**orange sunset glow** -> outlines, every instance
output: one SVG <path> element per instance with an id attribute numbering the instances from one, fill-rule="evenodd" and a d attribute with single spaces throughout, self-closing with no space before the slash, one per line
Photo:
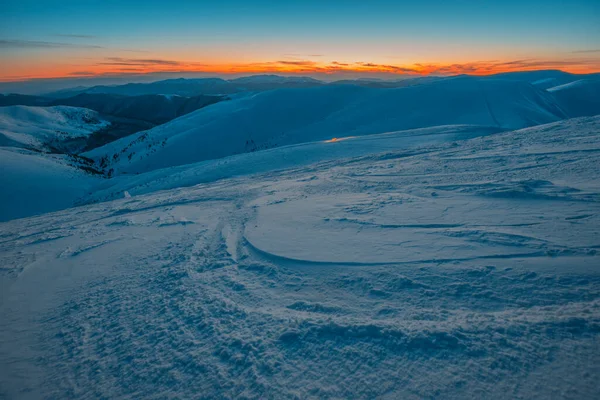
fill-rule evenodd
<path id="1" fill-rule="evenodd" d="M 576 0 L 571 8 L 558 1 L 528 0 L 524 3 L 515 1 L 453 2 L 435 0 L 427 5 L 379 0 L 372 2 L 263 2 L 253 3 L 230 0 L 220 3 L 182 1 L 169 8 L 156 1 L 140 2 L 134 1 L 81 2 L 72 0 L 35 2 L 7 0 L 0 7 L 0 82 L 17 81 L 40 78 L 70 78 L 138 75 L 163 73 L 189 75 L 224 76 L 258 74 L 304 75 L 329 80 L 352 78 L 399 79 L 403 77 L 430 75 L 444 76 L 457 74 L 486 75 L 516 71 L 557 70 L 579 74 L 600 72 L 600 15 L 596 1 Z"/>
<path id="2" fill-rule="evenodd" d="M 478 61 L 462 63 L 417 63 L 396 65 L 367 62 L 344 62 L 332 61 L 328 62 L 307 60 L 290 60 L 244 63 L 210 63 L 144 58 L 130 58 L 112 57 L 108 60 L 94 63 L 72 65 L 60 63 L 51 63 L 44 65 L 37 63 L 26 64 L 8 61 L 1 72 L 0 79 L 6 81 L 36 78 L 84 77 L 127 74 L 170 73 L 191 73 L 223 75 L 272 73 L 280 74 L 303 75 L 343 76 L 352 74 L 369 76 L 382 75 L 389 77 L 412 75 L 455 75 L 460 74 L 485 75 L 508 72 L 553 69 L 579 74 L 599 72 L 597 61 L 592 59 L 556 60 L 542 60 L 528 59 L 508 61 Z"/>

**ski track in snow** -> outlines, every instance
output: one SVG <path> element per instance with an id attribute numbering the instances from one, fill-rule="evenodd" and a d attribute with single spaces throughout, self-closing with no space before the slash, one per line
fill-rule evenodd
<path id="1" fill-rule="evenodd" d="M 437 144 L 412 155 L 393 151 L 158 192 L 0 224 L 0 397 L 15 398 L 464 398 L 593 398 L 599 395 L 600 274 L 599 118 L 590 118 L 454 143 Z"/>

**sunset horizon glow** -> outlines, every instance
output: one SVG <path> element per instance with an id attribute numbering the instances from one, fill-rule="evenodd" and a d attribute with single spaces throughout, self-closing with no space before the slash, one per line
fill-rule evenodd
<path id="1" fill-rule="evenodd" d="M 331 80 L 361 78 L 397 78 L 428 75 L 485 75 L 516 71 L 557 70 L 579 74 L 600 72 L 600 4 L 590 0 L 575 0 L 566 4 L 560 0 L 452 1 L 433 0 L 425 5 L 402 1 L 375 0 L 367 4 L 357 1 L 291 1 L 274 4 L 268 1 L 243 2 L 239 0 L 224 0 L 218 3 L 199 1 L 175 1 L 167 5 L 159 1 L 72 0 L 56 1 L 8 0 L 0 3 L 0 82 L 38 79 L 141 75 L 157 73 L 232 76 L 259 74 L 303 75 Z"/>
<path id="2" fill-rule="evenodd" d="M 146 75 L 164 73 L 185 75 L 190 74 L 203 74 L 222 77 L 261 74 L 273 74 L 294 76 L 308 76 L 317 78 L 350 79 L 361 77 L 368 78 L 393 79 L 432 75 L 432 76 L 473 75 L 487 75 L 523 71 L 556 70 L 576 74 L 600 73 L 600 68 L 585 62 L 559 62 L 553 61 L 519 60 L 502 62 L 496 61 L 480 61 L 465 63 L 441 64 L 432 64 L 418 63 L 406 65 L 380 64 L 368 62 L 342 63 L 334 61 L 327 63 L 303 61 L 299 63 L 275 61 L 225 65 L 221 64 L 209 65 L 193 62 L 185 62 L 165 60 L 169 63 L 144 65 L 145 59 L 140 59 L 140 65 L 136 68 L 112 68 L 101 65 L 88 65 L 85 71 L 79 70 L 71 66 L 57 66 L 53 69 L 45 68 L 42 72 L 36 69 L 23 75 L 11 75 L 4 72 L 0 77 L 0 81 L 8 82 L 35 79 L 82 78 L 113 76 Z M 134 64 L 138 59 L 132 59 Z"/>

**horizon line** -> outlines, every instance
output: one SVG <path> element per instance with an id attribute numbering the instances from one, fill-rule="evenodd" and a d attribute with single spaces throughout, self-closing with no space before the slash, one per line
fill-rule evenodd
<path id="1" fill-rule="evenodd" d="M 173 75 L 172 79 L 179 77 L 183 79 L 221 78 L 225 80 L 256 76 L 303 77 L 328 82 L 332 82 L 344 80 L 357 80 L 390 81 L 423 77 L 490 76 L 512 73 L 553 71 L 576 75 L 591 75 L 600 73 L 600 69 L 587 72 L 572 72 L 566 68 L 526 68 L 524 69 L 514 69 L 503 71 L 487 71 L 475 72 L 437 73 L 394 72 L 389 71 L 355 70 L 345 70 L 336 72 L 314 71 L 274 71 L 270 70 L 262 71 L 227 71 L 217 72 L 201 70 L 162 70 L 142 72 L 113 72 L 81 74 L 82 73 L 53 76 L 14 77 L 13 79 L 0 78 L 0 83 L 24 83 L 40 81 L 76 80 L 97 79 L 117 79 L 151 77 L 155 74 L 160 81 L 160 75 Z M 186 78 L 185 75 L 195 75 L 205 75 L 194 78 Z M 322 77 L 330 77 L 339 79 L 323 80 Z"/>

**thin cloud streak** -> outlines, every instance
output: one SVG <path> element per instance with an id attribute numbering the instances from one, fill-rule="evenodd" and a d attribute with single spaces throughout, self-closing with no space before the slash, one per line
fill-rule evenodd
<path id="1" fill-rule="evenodd" d="M 92 45 L 55 42 L 40 41 L 18 40 L 14 40 L 0 39 L 0 48 L 11 49 L 29 49 L 52 48 L 74 48 L 97 49 L 103 49 L 104 47 L 96 45 Z"/>
<path id="2" fill-rule="evenodd" d="M 183 64 L 182 62 L 169 60 L 159 59 L 143 59 L 131 58 L 113 57 L 109 57 L 105 59 L 106 61 L 98 63 L 100 65 L 123 65 L 136 66 L 161 65 L 178 66 Z"/>
<path id="3" fill-rule="evenodd" d="M 97 73 L 103 75 L 108 74 L 129 73 L 133 72 L 140 73 L 167 72 L 188 71 L 200 71 L 207 67 L 207 65 L 199 63 L 153 58 L 135 58 L 113 57 L 107 57 L 94 65 L 102 70 Z"/>
<path id="4" fill-rule="evenodd" d="M 287 61 L 283 60 L 285 61 L 278 61 L 275 63 L 280 64 L 287 65 L 306 66 L 313 66 L 317 64 L 316 62 L 307 60 Z"/>
<path id="5" fill-rule="evenodd" d="M 600 53 L 600 49 L 591 49 L 587 50 L 581 50 L 573 51 L 572 53 L 578 54 L 583 53 Z"/>
<path id="6" fill-rule="evenodd" d="M 581 58 L 570 60 L 548 60 L 524 59 L 505 61 L 494 60 L 488 61 L 479 61 L 467 63 L 439 64 L 423 64 L 417 63 L 410 65 L 381 64 L 361 61 L 350 63 L 334 61 L 327 63 L 322 63 L 309 60 L 283 60 L 270 62 L 243 64 L 220 67 L 216 66 L 206 72 L 242 73 L 246 72 L 257 73 L 265 72 L 276 73 L 301 73 L 334 74 L 351 73 L 374 74 L 403 75 L 457 75 L 461 74 L 486 75 L 505 72 L 538 70 L 545 69 L 558 69 L 585 72 L 590 72 L 597 70 L 598 60 Z"/>

